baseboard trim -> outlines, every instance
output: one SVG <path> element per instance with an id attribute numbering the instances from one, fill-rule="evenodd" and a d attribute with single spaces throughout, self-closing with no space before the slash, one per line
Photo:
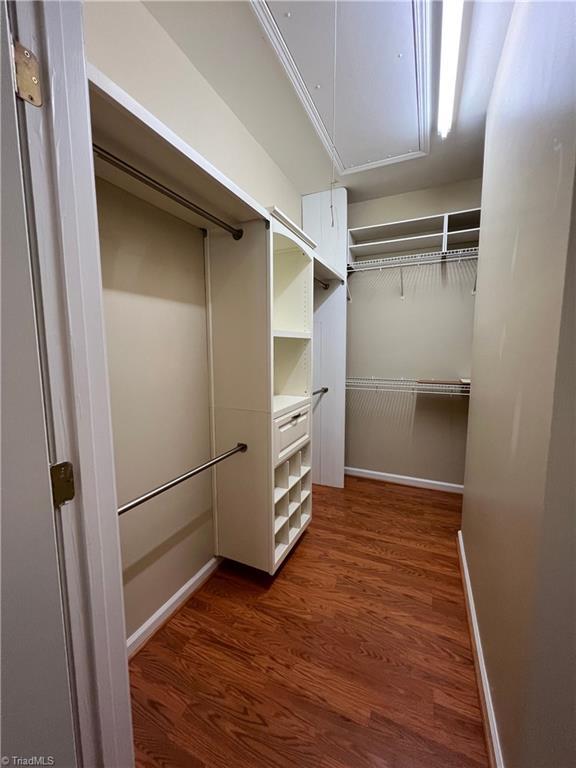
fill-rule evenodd
<path id="1" fill-rule="evenodd" d="M 171 597 L 143 624 L 127 639 L 127 649 L 129 658 L 135 655 L 141 648 L 182 605 L 196 591 L 206 582 L 219 566 L 221 558 L 213 557 L 187 582 Z"/>
<path id="2" fill-rule="evenodd" d="M 361 477 L 387 482 L 410 486 L 461 494 L 463 493 L 463 485 L 407 476 L 392 474 L 376 471 L 350 467 L 345 467 L 345 474 L 352 476 Z"/>
<path id="3" fill-rule="evenodd" d="M 492 698 L 488 675 L 485 662 L 468 566 L 467 561 L 462 531 L 458 531 L 458 549 L 461 573 L 465 596 L 468 619 L 472 637 L 473 652 L 481 702 L 484 718 L 485 732 L 489 759 L 491 768 L 505 768 L 499 737 L 497 723 Z"/>

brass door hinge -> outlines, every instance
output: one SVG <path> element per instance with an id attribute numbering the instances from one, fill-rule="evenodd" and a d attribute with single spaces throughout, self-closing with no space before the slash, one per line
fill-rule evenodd
<path id="1" fill-rule="evenodd" d="M 58 507 L 65 503 L 74 499 L 75 492 L 73 466 L 71 462 L 64 461 L 50 466 L 50 473 L 53 499 L 55 507 Z"/>
<path id="2" fill-rule="evenodd" d="M 37 107 L 43 106 L 42 95 L 38 60 L 34 53 L 17 41 L 13 40 L 13 53 L 16 93 L 18 97 Z"/>

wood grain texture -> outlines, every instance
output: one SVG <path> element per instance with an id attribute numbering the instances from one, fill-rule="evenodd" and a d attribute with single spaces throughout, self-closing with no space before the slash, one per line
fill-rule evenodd
<path id="1" fill-rule="evenodd" d="M 185 605 L 134 658 L 130 664 L 137 766 L 149 768 L 418 768 L 485 768 L 488 764 L 463 593 L 459 574 L 456 536 L 460 521 L 460 496 L 355 478 L 347 478 L 345 489 L 314 487 L 314 522 L 275 578 L 228 562 Z"/>

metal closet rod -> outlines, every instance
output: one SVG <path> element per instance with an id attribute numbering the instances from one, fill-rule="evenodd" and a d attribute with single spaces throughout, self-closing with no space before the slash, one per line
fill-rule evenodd
<path id="1" fill-rule="evenodd" d="M 324 290 L 328 290 L 330 287 L 330 281 L 337 281 L 341 284 L 339 285 L 344 285 L 344 280 L 340 278 L 331 278 L 327 281 L 324 281 L 319 278 L 315 277 L 314 276 L 314 281 L 318 283 Z"/>
<path id="2" fill-rule="evenodd" d="M 118 512 L 119 516 L 168 490 L 184 481 L 193 477 L 228 458 L 238 452 L 247 452 L 248 445 L 243 443 L 238 443 L 236 447 L 219 455 L 176 478 L 119 507 Z"/>
<path id="3" fill-rule="evenodd" d="M 314 393 L 312 393 L 313 396 L 327 393 L 329 390 L 329 388 L 327 387 L 322 387 L 312 392 Z"/>
<path id="4" fill-rule="evenodd" d="M 235 240 L 240 240 L 243 236 L 243 229 L 235 227 L 228 223 L 196 204 L 180 195 L 146 174 L 98 145 L 94 143 L 93 148 L 94 153 L 100 158 L 106 162 L 141 182 L 147 186 L 169 198 L 175 202 L 188 209 L 230 233 Z"/>

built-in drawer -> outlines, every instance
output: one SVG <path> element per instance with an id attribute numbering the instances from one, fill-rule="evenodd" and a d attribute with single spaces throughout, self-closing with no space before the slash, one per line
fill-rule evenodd
<path id="1" fill-rule="evenodd" d="M 274 420 L 274 439 L 275 463 L 277 464 L 308 439 L 310 434 L 310 407 L 307 405 Z"/>

